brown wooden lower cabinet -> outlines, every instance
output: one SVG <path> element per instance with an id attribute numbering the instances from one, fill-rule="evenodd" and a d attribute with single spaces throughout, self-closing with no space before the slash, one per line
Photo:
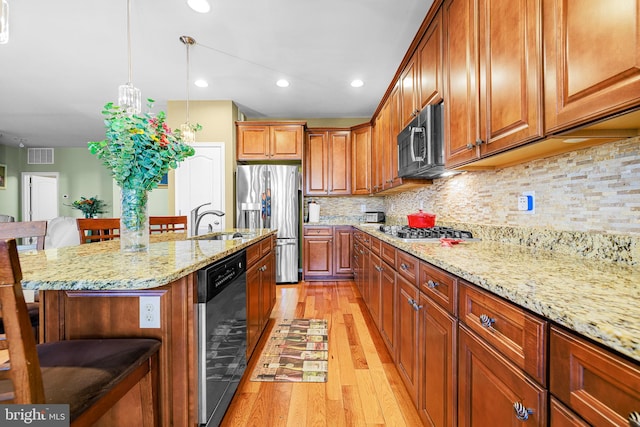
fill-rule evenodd
<path id="1" fill-rule="evenodd" d="M 551 393 L 586 421 L 594 426 L 629 426 L 628 415 L 633 411 L 640 412 L 640 367 L 589 342 L 559 328 L 552 327 L 550 337 L 550 389 Z"/>
<path id="2" fill-rule="evenodd" d="M 328 277 L 333 275 L 333 240 L 331 236 L 311 237 L 304 236 L 303 240 L 304 262 L 304 274 L 305 280 L 313 280 L 314 277 Z"/>
<path id="3" fill-rule="evenodd" d="M 303 240 L 303 276 L 305 281 L 342 280 L 352 279 L 354 275 L 352 263 L 353 258 L 352 253 L 353 247 L 352 226 L 345 226 L 305 225 Z"/>
<path id="4" fill-rule="evenodd" d="M 421 307 L 419 345 L 419 358 L 421 363 L 418 402 L 418 411 L 423 422 L 426 426 L 441 427 L 457 425 L 457 383 L 457 320 L 440 307 L 429 298 L 421 294 L 420 299 Z"/>
<path id="5" fill-rule="evenodd" d="M 416 407 L 418 403 L 418 387 L 420 382 L 419 375 L 419 320 L 421 307 L 419 305 L 419 293 L 416 287 L 399 274 L 397 277 L 397 320 L 398 326 L 397 353 L 396 365 L 403 381 Z"/>
<path id="6" fill-rule="evenodd" d="M 369 303 L 368 307 L 371 315 L 376 325 L 380 328 L 381 321 L 380 317 L 381 311 L 381 300 L 382 268 L 382 263 L 379 257 L 371 251 L 370 256 L 369 288 Z"/>
<path id="7" fill-rule="evenodd" d="M 267 252 L 259 252 L 260 255 L 267 253 L 248 268 L 246 275 L 247 297 L 247 357 L 251 356 L 264 329 L 268 321 L 274 303 L 275 291 L 275 251 L 271 250 Z M 257 251 L 263 249 L 256 244 L 247 250 L 247 258 L 256 258 L 252 254 L 253 250 Z"/>
<path id="8" fill-rule="evenodd" d="M 552 396 L 550 397 L 550 426 L 555 427 L 589 427 L 589 424 L 585 422 L 578 416 Z"/>
<path id="9" fill-rule="evenodd" d="M 396 272 L 383 261 L 381 276 L 381 295 L 380 332 L 384 342 L 394 360 L 396 359 L 396 294 Z"/>
<path id="10" fill-rule="evenodd" d="M 460 325 L 459 330 L 458 373 L 459 377 L 458 388 L 458 425 L 462 427 L 477 426 L 504 426 L 517 425 L 526 419 L 526 426 L 547 426 L 547 391 L 534 382 L 515 365 L 510 362 L 464 326 Z M 521 413 L 518 415 L 514 407 L 521 404 Z"/>

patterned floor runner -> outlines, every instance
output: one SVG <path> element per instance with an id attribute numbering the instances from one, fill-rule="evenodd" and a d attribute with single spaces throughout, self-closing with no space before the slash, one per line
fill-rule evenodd
<path id="1" fill-rule="evenodd" d="M 251 381 L 290 382 L 326 382 L 328 369 L 328 340 L 327 321 L 320 319 L 282 319 L 277 320 L 251 376 Z"/>

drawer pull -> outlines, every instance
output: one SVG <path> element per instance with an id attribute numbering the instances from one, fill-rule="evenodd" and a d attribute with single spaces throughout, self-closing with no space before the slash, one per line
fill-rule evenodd
<path id="1" fill-rule="evenodd" d="M 439 287 L 439 283 L 432 280 L 428 280 L 427 285 L 427 287 L 432 289 L 437 287 L 438 285 Z"/>
<path id="2" fill-rule="evenodd" d="M 629 414 L 628 418 L 629 424 L 630 427 L 640 427 L 640 412 L 634 411 Z"/>
<path id="3" fill-rule="evenodd" d="M 409 268 L 409 266 L 407 264 L 403 263 L 401 263 L 400 267 L 404 270 L 408 270 Z"/>
<path id="4" fill-rule="evenodd" d="M 374 267 L 378 272 L 382 272 L 383 270 L 383 268 L 379 266 L 374 266 Z"/>
<path id="5" fill-rule="evenodd" d="M 513 405 L 514 411 L 517 419 L 523 421 L 524 421 L 528 420 L 529 416 L 529 415 L 533 413 L 533 410 L 525 407 L 521 402 L 515 402 Z"/>
<path id="6" fill-rule="evenodd" d="M 495 322 L 495 318 L 491 318 L 485 314 L 481 314 L 479 317 L 480 321 L 482 325 L 483 326 L 487 328 L 491 328 Z"/>
<path id="7" fill-rule="evenodd" d="M 413 307 L 415 311 L 417 311 L 424 307 L 423 306 L 418 304 L 414 299 L 409 298 L 407 302 Z"/>

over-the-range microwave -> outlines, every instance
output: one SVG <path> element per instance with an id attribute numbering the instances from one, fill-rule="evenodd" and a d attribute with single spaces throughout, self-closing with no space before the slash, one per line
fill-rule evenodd
<path id="1" fill-rule="evenodd" d="M 398 176 L 402 178 L 418 178 L 431 179 L 440 177 L 446 170 L 444 166 L 443 103 L 426 106 L 397 137 L 398 157 Z"/>

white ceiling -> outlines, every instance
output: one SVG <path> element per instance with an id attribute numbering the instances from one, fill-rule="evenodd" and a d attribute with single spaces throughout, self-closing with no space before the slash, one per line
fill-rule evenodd
<path id="1" fill-rule="evenodd" d="M 132 0 L 131 26 L 132 32 L 133 84 L 141 89 L 143 98 L 156 99 L 154 111 L 165 110 L 167 100 L 184 100 L 186 96 L 186 49 L 178 37 L 190 35 L 198 42 L 190 51 L 190 72 L 192 81 L 202 77 L 210 83 L 204 90 L 191 85 L 190 100 L 233 100 L 246 115 L 252 118 L 308 118 L 370 117 L 384 94 L 433 0 L 210 0 L 211 12 L 202 15 L 190 9 L 184 0 Z M 10 41 L 0 47 L 0 144 L 16 146 L 21 142 L 28 147 L 86 146 L 86 142 L 104 138 L 101 108 L 107 102 L 117 100 L 117 87 L 127 82 L 126 0 L 9 0 Z M 364 80 L 365 86 L 355 90 L 349 84 L 355 77 Z M 284 77 L 292 84 L 283 90 L 275 85 L 276 80 Z"/>

